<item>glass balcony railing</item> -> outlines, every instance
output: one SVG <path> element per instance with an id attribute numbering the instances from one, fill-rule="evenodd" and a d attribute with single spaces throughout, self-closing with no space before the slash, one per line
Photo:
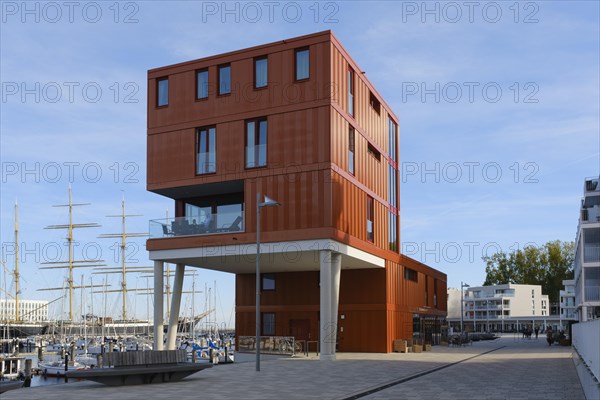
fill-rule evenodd
<path id="1" fill-rule="evenodd" d="M 592 245 L 584 244 L 584 262 L 600 262 L 600 246 L 596 245 Z"/>
<path id="2" fill-rule="evenodd" d="M 225 233 L 244 232 L 244 221 L 243 212 L 228 212 L 224 213 L 211 214 L 202 220 L 194 216 L 149 220 L 149 235 L 150 239 L 161 238 L 166 238 L 183 236 L 204 235 L 208 235 Z"/>
<path id="3" fill-rule="evenodd" d="M 585 300 L 588 301 L 600 301 L 600 286 L 585 286 Z"/>

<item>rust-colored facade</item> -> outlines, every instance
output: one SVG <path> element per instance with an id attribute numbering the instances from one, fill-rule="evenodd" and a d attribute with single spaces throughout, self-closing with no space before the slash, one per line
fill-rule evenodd
<path id="1" fill-rule="evenodd" d="M 262 290 L 261 313 L 270 315 L 266 334 L 296 337 L 303 340 L 319 340 L 323 333 L 320 324 L 320 269 L 317 253 L 321 251 L 343 252 L 339 285 L 339 307 L 334 331 L 339 351 L 390 352 L 393 339 L 412 337 L 415 329 L 429 338 L 446 316 L 446 275 L 399 253 L 399 120 L 330 30 L 300 37 L 148 71 L 148 103 L 147 190 L 175 199 L 174 215 L 195 226 L 196 220 L 227 221 L 219 227 L 177 232 L 174 225 L 164 224 L 163 235 L 154 236 L 146 243 L 152 259 L 236 273 L 236 335 L 253 336 L 255 331 L 255 277 L 252 256 L 256 239 L 256 211 L 257 191 L 277 200 L 282 206 L 262 209 L 261 242 L 271 246 L 272 257 L 265 257 L 263 268 L 275 290 Z"/>

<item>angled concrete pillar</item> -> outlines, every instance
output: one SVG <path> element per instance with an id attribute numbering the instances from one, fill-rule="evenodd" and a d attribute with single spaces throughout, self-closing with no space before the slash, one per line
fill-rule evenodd
<path id="1" fill-rule="evenodd" d="M 320 360 L 335 360 L 335 349 L 338 325 L 337 322 L 341 265 L 341 255 L 328 250 L 324 250 L 320 252 Z"/>
<path id="2" fill-rule="evenodd" d="M 164 298 L 163 300 L 164 270 L 164 261 L 154 261 L 154 343 L 153 350 L 163 350 L 163 335 L 164 313 L 163 306 Z"/>
<path id="3" fill-rule="evenodd" d="M 176 342 L 177 328 L 182 294 L 185 265 L 183 264 L 176 264 L 176 268 L 172 296 L 169 324 L 167 335 L 167 350 L 175 350 Z"/>

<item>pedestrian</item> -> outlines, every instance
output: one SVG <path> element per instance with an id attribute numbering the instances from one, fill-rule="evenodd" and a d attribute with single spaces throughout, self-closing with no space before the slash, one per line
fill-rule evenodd
<path id="1" fill-rule="evenodd" d="M 535 334 L 535 338 L 537 341 L 539 332 L 539 328 L 537 325 L 534 330 Z"/>
<path id="2" fill-rule="evenodd" d="M 548 345 L 551 346 L 554 340 L 553 336 L 553 332 L 551 328 L 548 328 L 547 333 L 546 333 Z"/>

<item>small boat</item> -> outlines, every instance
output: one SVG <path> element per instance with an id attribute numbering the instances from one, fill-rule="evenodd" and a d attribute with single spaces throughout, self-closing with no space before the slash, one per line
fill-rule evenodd
<path id="1" fill-rule="evenodd" d="M 46 363 L 39 363 L 38 366 L 44 376 L 54 376 L 58 377 L 65 376 L 66 371 L 65 370 L 65 362 L 61 360 L 62 361 L 57 361 Z M 68 366 L 68 371 L 75 370 L 80 370 L 88 368 L 78 362 L 76 362 Z"/>
<path id="2" fill-rule="evenodd" d="M 196 353 L 196 362 L 230 363 L 234 363 L 234 352 L 231 348 L 221 347 L 217 346 L 210 338 L 207 342 L 207 346 L 201 346 L 193 341 L 184 341 L 179 348 L 185 350 L 189 353 Z M 210 358 L 212 352 L 213 359 Z"/>

